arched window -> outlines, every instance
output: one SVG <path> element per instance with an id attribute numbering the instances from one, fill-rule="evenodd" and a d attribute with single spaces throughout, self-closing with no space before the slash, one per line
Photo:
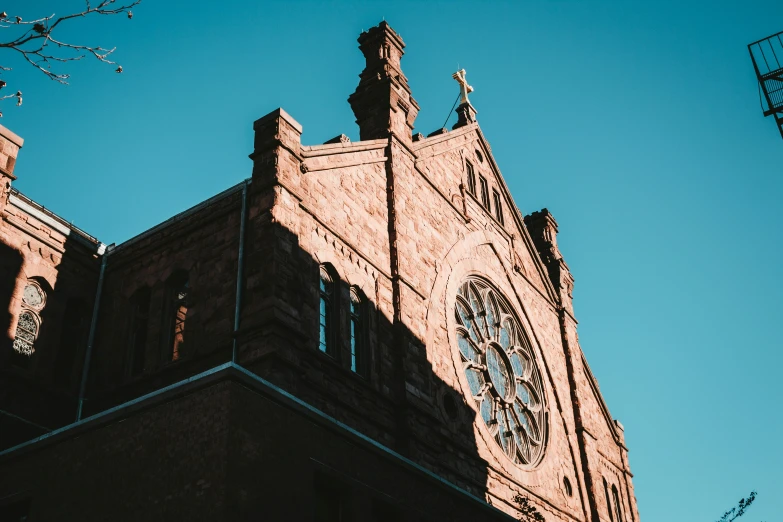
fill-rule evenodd
<path id="1" fill-rule="evenodd" d="M 80 347 L 86 346 L 87 339 L 89 332 L 89 312 L 86 304 L 82 299 L 72 298 L 67 301 L 65 312 L 63 316 L 59 347 L 56 357 L 53 379 L 57 385 L 65 387 L 70 384 L 76 355 Z"/>
<path id="2" fill-rule="evenodd" d="M 189 278 L 187 273 L 183 271 L 178 271 L 170 277 L 167 286 L 167 296 L 166 319 L 168 323 L 166 330 L 167 335 L 166 340 L 166 358 L 170 361 L 177 361 L 183 354 L 183 349 L 185 337 L 185 326 L 188 308 L 189 282 Z"/>
<path id="3" fill-rule="evenodd" d="M 16 351 L 26 356 L 30 356 L 35 352 L 34 344 L 37 337 L 39 328 L 38 324 L 38 320 L 35 314 L 29 311 L 23 311 L 19 317 L 13 346 Z"/>
<path id="4" fill-rule="evenodd" d="M 604 477 L 603 484 L 605 493 L 608 515 L 609 513 L 609 521 L 614 522 L 614 517 L 612 505 L 611 500 L 609 494 L 607 482 Z"/>
<path id="5" fill-rule="evenodd" d="M 134 376 L 143 372 L 145 364 L 147 337 L 149 322 L 150 288 L 144 287 L 135 292 L 131 298 L 131 310 L 130 325 L 128 341 L 128 356 L 127 371 L 130 376 Z"/>
<path id="6" fill-rule="evenodd" d="M 351 370 L 356 373 L 366 377 L 368 372 L 369 354 L 367 338 L 365 301 L 362 297 L 360 290 L 352 286 L 350 294 L 350 338 L 351 360 Z"/>
<path id="7" fill-rule="evenodd" d="M 466 170 L 468 186 L 468 191 L 475 196 L 476 192 L 476 182 L 474 168 L 470 161 L 466 161 Z"/>
<path id="8" fill-rule="evenodd" d="M 336 278 L 334 275 L 334 270 L 329 266 L 325 265 L 321 265 L 319 272 L 319 350 L 333 357 L 337 355 L 338 350 L 336 344 L 337 334 L 335 326 L 337 313 L 335 309 L 338 299 L 336 292 Z"/>
<path id="9" fill-rule="evenodd" d="M 616 515 L 616 522 L 623 522 L 624 518 L 622 514 L 622 509 L 618 492 L 616 485 L 612 485 L 612 493 L 614 502 L 614 506 Z"/>
<path id="10" fill-rule="evenodd" d="M 28 359 L 35 351 L 34 344 L 39 334 L 41 321 L 40 314 L 46 303 L 46 294 L 40 284 L 33 280 L 27 282 L 23 291 L 21 312 L 18 321 L 13 343 L 13 348 L 20 355 L 27 356 L 22 359 L 17 358 L 16 362 L 25 367 Z"/>

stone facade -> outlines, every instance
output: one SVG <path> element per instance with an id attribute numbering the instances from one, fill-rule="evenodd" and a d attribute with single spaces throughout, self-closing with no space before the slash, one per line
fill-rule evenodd
<path id="1" fill-rule="evenodd" d="M 523 217 L 517 209 L 469 104 L 460 105 L 457 126 L 425 136 L 411 134 L 418 109 L 400 65 L 405 43 L 385 22 L 358 37 L 367 64 L 350 99 L 362 140 L 353 144 L 342 135 L 322 145 L 302 145 L 302 127 L 281 108 L 256 121 L 252 178 L 122 244 L 108 247 L 11 189 L 14 160 L 22 141 L 4 128 L 1 213 L 2 295 L 9 303 L 0 392 L 0 450 L 40 435 L 38 440 L 0 452 L 0 478 L 0 499 L 31 506 L 31 520 L 48 519 L 36 501 L 67 502 L 49 494 L 52 484 L 29 471 L 56 461 L 75 471 L 74 482 L 86 487 L 105 471 L 98 459 L 137 451 L 140 459 L 123 461 L 120 476 L 128 495 L 113 496 L 138 514 L 193 514 L 194 519 L 249 519 L 264 511 L 264 499 L 290 499 L 289 511 L 275 510 L 277 520 L 330 520 L 463 520 L 519 518 L 520 495 L 548 521 L 639 521 L 621 424 L 611 417 L 578 343 L 572 298 L 574 280 L 557 247 L 557 223 L 546 209 Z M 478 276 L 501 297 L 523 331 L 525 364 L 539 368 L 536 408 L 545 408 L 539 460 L 515 463 L 500 441 L 520 438 L 483 419 L 474 396 L 473 374 L 499 389 L 497 368 L 463 361 L 458 347 L 465 323 L 455 315 L 463 282 Z M 29 285 L 36 284 L 46 295 L 37 337 L 33 356 L 20 355 L 14 344 Z M 353 493 L 336 519 L 323 514 L 314 489 L 319 481 L 346 483 Z M 323 350 L 325 306 L 320 279 L 326 270 L 330 278 L 328 350 Z M 279 477 L 306 484 L 299 496 L 279 490 Z M 150 470 L 160 482 L 153 488 L 134 485 Z M 76 492 L 67 505 L 84 513 L 84 501 Z M 161 453 L 150 452 L 151 441 L 161 441 Z M 501 412 L 505 399 L 496 398 L 494 412 Z"/>

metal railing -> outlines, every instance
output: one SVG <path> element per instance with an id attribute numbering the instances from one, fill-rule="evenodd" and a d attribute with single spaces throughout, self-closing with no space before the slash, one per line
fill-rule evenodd
<path id="1" fill-rule="evenodd" d="M 749 52 L 753 62 L 758 82 L 766 103 L 766 109 L 762 108 L 764 116 L 773 116 L 783 137 L 783 31 L 766 38 L 759 40 L 748 45 Z"/>

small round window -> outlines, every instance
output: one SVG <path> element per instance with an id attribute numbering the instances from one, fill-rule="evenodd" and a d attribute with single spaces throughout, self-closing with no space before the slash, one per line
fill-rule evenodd
<path id="1" fill-rule="evenodd" d="M 572 496 L 573 492 L 572 486 L 570 481 L 568 477 L 564 477 L 563 480 L 564 489 L 567 496 L 570 497 Z"/>
<path id="2" fill-rule="evenodd" d="M 541 377 L 532 348 L 520 322 L 504 297 L 482 279 L 471 277 L 459 287 L 455 303 L 456 336 L 462 368 L 474 403 L 486 427 L 503 452 L 513 461 L 524 466 L 534 466 L 543 454 L 547 430 L 547 412 Z"/>

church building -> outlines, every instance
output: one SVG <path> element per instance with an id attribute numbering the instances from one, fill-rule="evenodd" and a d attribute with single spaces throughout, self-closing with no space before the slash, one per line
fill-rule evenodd
<path id="1" fill-rule="evenodd" d="M 451 521 L 640 522 L 622 425 L 611 416 L 579 345 L 572 296 L 574 280 L 557 246 L 558 224 L 547 209 L 523 215 L 517 208 L 478 123 L 464 70 L 454 74 L 462 93 L 456 125 L 425 135 L 412 132 L 419 108 L 401 68 L 404 41 L 385 21 L 358 36 L 366 64 L 349 102 L 359 127 L 360 142 L 341 134 L 323 144 L 302 144 L 302 126 L 281 108 L 255 121 L 251 177 L 121 244 L 107 245 L 13 188 L 15 163 L 24 140 L 0 126 L 0 409 L 0 521 L 96 520 L 169 520 L 334 522 Z"/>

